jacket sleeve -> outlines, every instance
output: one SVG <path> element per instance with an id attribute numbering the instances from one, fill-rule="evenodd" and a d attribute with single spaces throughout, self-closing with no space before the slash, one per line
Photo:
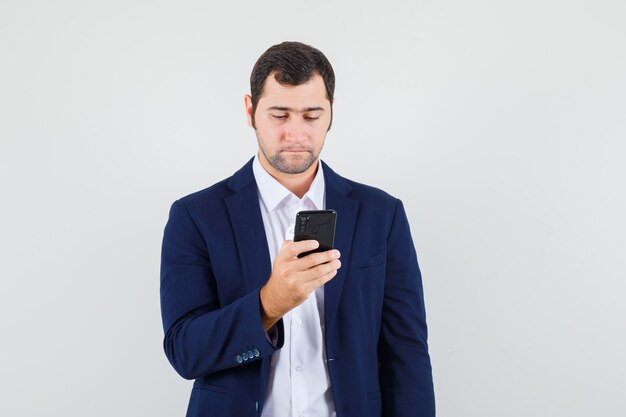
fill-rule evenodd
<path id="1" fill-rule="evenodd" d="M 417 417 L 435 417 L 435 406 L 431 367 L 427 341 L 427 329 L 421 276 L 407 218 L 401 201 L 397 200 L 395 211 L 388 237 L 387 247 L 388 251 L 380 338 L 379 345 L 380 378 L 383 408 L 383 416 L 390 417 L 412 416 Z"/>
<path id="2" fill-rule="evenodd" d="M 189 213 L 183 201 L 179 200 L 172 205 L 164 233 L 162 249 L 160 290 L 162 319 L 165 333 L 164 348 L 167 358 L 178 373 L 187 380 L 209 375 L 230 368 L 243 366 L 269 355 L 282 346 L 282 321 L 277 323 L 278 341 L 273 345 L 262 325 L 259 288 L 226 305 L 221 304 L 205 240 Z"/>

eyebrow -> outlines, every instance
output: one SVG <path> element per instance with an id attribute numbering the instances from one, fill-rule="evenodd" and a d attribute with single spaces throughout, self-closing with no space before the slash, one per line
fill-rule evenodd
<path id="1" fill-rule="evenodd" d="M 317 111 L 322 111 L 326 110 L 322 107 L 318 106 L 311 107 L 307 107 L 299 110 L 289 107 L 283 106 L 272 106 L 267 109 L 269 110 L 282 111 L 284 111 L 301 113 Z"/>

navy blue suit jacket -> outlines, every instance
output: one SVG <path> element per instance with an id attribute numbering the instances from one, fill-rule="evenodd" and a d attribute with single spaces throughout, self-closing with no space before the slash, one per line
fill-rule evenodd
<path id="1" fill-rule="evenodd" d="M 271 354 L 283 344 L 282 320 L 277 323 L 278 345 L 272 345 L 262 325 L 259 292 L 271 274 L 270 258 L 251 161 L 231 177 L 203 190 L 178 200 L 172 205 L 163 240 L 161 274 L 161 305 L 164 330 L 164 350 L 171 364 L 182 377 L 195 380 L 186 416 L 200 417 L 227 416 L 245 417 L 260 416 L 267 388 Z M 434 399 L 421 278 L 407 219 L 401 202 L 380 190 L 344 179 L 324 164 L 326 191 L 326 206 L 337 211 L 335 247 L 342 253 L 342 266 L 335 277 L 325 285 L 325 339 L 328 368 L 338 417 L 401 416 L 430 417 L 435 415 Z"/>

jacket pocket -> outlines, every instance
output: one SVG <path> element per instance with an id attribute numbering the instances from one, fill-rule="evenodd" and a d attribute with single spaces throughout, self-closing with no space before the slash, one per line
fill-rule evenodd
<path id="1" fill-rule="evenodd" d="M 372 256 L 361 257 L 354 259 L 350 261 L 350 267 L 349 271 L 355 271 L 380 265 L 385 263 L 386 259 L 384 253 L 380 253 Z"/>
<path id="2" fill-rule="evenodd" d="M 203 384 L 197 384 L 193 387 L 198 390 L 205 391 L 206 391 L 218 394 L 223 394 L 223 395 L 227 394 L 227 390 L 226 387 L 219 385 L 201 383 Z"/>
<path id="3" fill-rule="evenodd" d="M 212 387 L 210 386 L 199 387 L 195 387 L 192 389 L 191 396 L 186 415 L 187 417 L 224 416 L 224 407 L 227 397 L 226 393 L 223 393 L 204 388 L 205 387 Z"/>

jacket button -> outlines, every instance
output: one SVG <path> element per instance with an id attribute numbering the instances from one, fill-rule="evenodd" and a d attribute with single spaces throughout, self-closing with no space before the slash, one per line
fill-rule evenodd
<path id="1" fill-rule="evenodd" d="M 243 361 L 242 357 L 240 355 L 236 355 L 236 357 L 235 358 L 238 363 L 242 363 Z"/>
<path id="2" fill-rule="evenodd" d="M 247 361 L 249 359 L 247 353 L 245 352 L 241 354 L 242 357 L 244 361 Z"/>
<path id="3" fill-rule="evenodd" d="M 260 351 L 258 349 L 254 349 L 254 355 L 255 357 L 259 357 L 260 355 Z"/>
<path id="4" fill-rule="evenodd" d="M 247 354 L 250 359 L 254 358 L 254 353 L 252 351 L 248 351 Z"/>

